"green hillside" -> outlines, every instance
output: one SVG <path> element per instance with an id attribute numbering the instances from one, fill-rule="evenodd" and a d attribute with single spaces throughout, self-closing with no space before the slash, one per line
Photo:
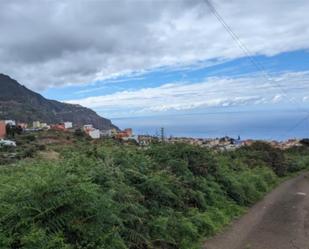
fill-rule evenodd
<path id="1" fill-rule="evenodd" d="M 49 100 L 19 84 L 18 82 L 5 75 L 0 74 L 0 119 L 11 119 L 30 123 L 37 120 L 48 123 L 56 123 L 60 122 L 71 121 L 76 125 L 92 124 L 99 129 L 109 129 L 114 127 L 110 120 L 101 117 L 92 110 L 78 105 L 74 105 L 63 103 L 53 100 Z"/>
<path id="2" fill-rule="evenodd" d="M 16 164 L 0 165 L 0 248 L 51 249 L 142 249 L 150 248 L 165 249 L 189 249 L 200 248 L 202 240 L 214 234 L 236 217 L 240 215 L 251 205 L 261 198 L 279 182 L 280 178 L 309 167 L 309 147 L 294 148 L 284 152 L 263 143 L 256 143 L 249 147 L 244 147 L 234 152 L 220 153 L 185 144 L 155 144 L 146 149 L 142 149 L 134 145 L 125 145 L 113 140 L 90 141 L 86 138 L 78 138 L 71 134 L 64 138 L 58 133 L 43 133 L 33 138 L 19 138 L 21 146 L 28 146 L 25 140 L 47 142 L 42 148 Z"/>

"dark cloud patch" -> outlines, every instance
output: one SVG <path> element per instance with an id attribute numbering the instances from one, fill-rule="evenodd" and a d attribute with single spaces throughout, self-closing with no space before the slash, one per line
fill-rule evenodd
<path id="1" fill-rule="evenodd" d="M 43 89 L 50 86 L 88 82 L 98 79 L 105 79 L 132 72 L 164 66 L 187 65 L 197 61 L 215 59 L 231 59 L 243 56 L 242 52 L 235 46 L 227 33 L 209 11 L 203 0 L 173 0 L 169 1 L 153 0 L 116 0 L 96 1 L 92 0 L 40 1 L 35 0 L 23 1 L 11 0 L 13 1 L 0 1 L 0 67 L 2 72 L 7 73 L 34 89 Z M 257 54 L 271 55 L 282 52 L 298 49 L 308 49 L 309 34 L 307 13 L 309 9 L 309 2 L 305 0 L 293 1 L 248 1 L 242 0 L 236 1 L 216 0 L 215 3 L 221 14 L 252 51 Z"/>

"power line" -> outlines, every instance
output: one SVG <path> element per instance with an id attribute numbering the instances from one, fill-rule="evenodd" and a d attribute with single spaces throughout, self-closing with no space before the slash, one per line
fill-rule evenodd
<path id="1" fill-rule="evenodd" d="M 206 4 L 209 8 L 213 14 L 222 25 L 227 32 L 229 33 L 232 38 L 242 51 L 249 59 L 256 69 L 261 72 L 263 77 L 268 81 L 274 84 L 287 98 L 292 104 L 297 105 L 297 107 L 300 111 L 304 111 L 299 107 L 299 103 L 294 100 L 296 99 L 289 98 L 288 94 L 284 88 L 277 82 L 272 80 L 272 78 L 267 72 L 263 65 L 258 61 L 253 58 L 252 54 L 248 48 L 241 40 L 239 37 L 231 28 L 225 21 L 219 13 L 211 1 L 212 0 L 204 0 Z M 306 111 L 308 114 L 309 116 L 309 112 Z"/>
<path id="2" fill-rule="evenodd" d="M 300 122 L 298 122 L 289 129 L 283 134 L 281 135 L 284 136 L 290 133 L 300 126 L 302 123 L 309 119 L 309 115 L 307 115 L 302 119 L 298 121 Z"/>
<path id="3" fill-rule="evenodd" d="M 308 113 L 307 114 L 307 115 L 288 130 L 286 134 L 289 133 L 295 129 L 306 120 L 309 118 L 309 112 L 305 111 L 300 108 L 300 104 L 293 99 L 289 97 L 285 89 L 277 82 L 272 80 L 268 73 L 265 69 L 263 65 L 258 61 L 253 58 L 252 54 L 245 44 L 243 43 L 239 37 L 231 28 L 225 21 L 219 13 L 213 4 L 211 0 L 204 0 L 206 4 L 214 15 L 224 28 L 230 35 L 235 42 L 243 52 L 249 59 L 251 63 L 255 66 L 257 70 L 261 72 L 263 77 L 268 81 L 272 83 L 278 88 L 279 88 L 282 93 L 287 97 L 288 101 L 295 105 L 299 111 Z"/>

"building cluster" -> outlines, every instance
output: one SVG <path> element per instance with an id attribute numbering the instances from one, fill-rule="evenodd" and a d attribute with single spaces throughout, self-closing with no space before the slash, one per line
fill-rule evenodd
<path id="1" fill-rule="evenodd" d="M 269 142 L 273 147 L 278 148 L 284 150 L 289 149 L 293 147 L 298 147 L 303 145 L 301 144 L 299 139 L 289 139 L 285 141 L 273 141 Z"/>
<path id="2" fill-rule="evenodd" d="M 108 137 L 124 141 L 134 141 L 141 146 L 147 146 L 152 143 L 163 141 L 167 143 L 183 143 L 200 146 L 201 147 L 215 149 L 221 151 L 227 151 L 234 150 L 242 146 L 250 146 L 255 140 L 247 139 L 249 140 L 241 140 L 239 136 L 236 140 L 227 136 L 220 138 L 201 138 L 179 137 L 174 137 L 164 138 L 163 134 L 162 137 L 146 135 L 134 135 L 131 127 L 120 131 L 114 128 L 103 130 L 96 129 L 91 123 L 83 126 L 81 130 L 91 138 L 94 139 L 99 139 L 103 137 Z M 75 131 L 73 123 L 68 121 L 55 124 L 48 124 L 44 122 L 34 121 L 31 125 L 21 122 L 17 122 L 13 120 L 0 120 L 0 145 L 9 145 L 14 146 L 14 141 L 4 140 L 7 135 L 7 126 L 16 127 L 20 130 L 27 131 L 52 130 L 66 132 Z M 269 144 L 276 148 L 285 149 L 297 146 L 301 146 L 300 140 L 296 139 L 290 139 L 286 141 L 268 141 Z"/>
<path id="3" fill-rule="evenodd" d="M 216 149 L 222 151 L 227 151 L 234 150 L 243 146 L 249 146 L 258 140 L 249 139 L 243 140 L 241 140 L 239 136 L 237 139 L 232 138 L 225 136 L 227 137 L 219 138 L 213 138 L 215 139 L 208 138 L 202 139 L 204 138 L 198 138 L 176 137 L 171 137 L 165 140 L 168 143 L 184 143 L 194 145 L 196 145 L 207 148 Z M 268 143 L 275 148 L 278 148 L 284 150 L 294 147 L 300 146 L 303 144 L 301 144 L 299 139 L 288 139 L 290 140 L 282 141 L 266 141 L 264 140 L 262 141 Z"/>
<path id="4" fill-rule="evenodd" d="M 6 130 L 8 124 L 13 127 L 17 127 L 22 130 L 26 132 L 33 132 L 43 130 L 53 130 L 63 132 L 68 132 L 72 131 L 79 127 L 74 127 L 72 122 L 67 121 L 54 124 L 48 124 L 44 122 L 38 121 L 33 121 L 32 124 L 23 123 L 19 122 L 19 123 L 13 120 L 4 120 L 0 122 L 0 139 L 6 138 L 7 134 L 6 135 L 7 128 Z M 125 141 L 134 140 L 138 142 L 138 136 L 134 135 L 131 128 L 124 129 L 122 132 L 114 128 L 105 130 L 96 129 L 92 124 L 88 124 L 83 126 L 81 130 L 86 134 L 93 139 L 99 139 L 102 137 L 109 137 Z"/>
<path id="5" fill-rule="evenodd" d="M 132 140 L 133 142 L 133 140 L 139 143 L 139 136 L 133 134 L 133 130 L 131 128 L 127 128 L 122 131 L 117 132 L 116 136 L 114 136 L 118 139 L 120 139 L 126 141 Z"/>
<path id="6" fill-rule="evenodd" d="M 9 127 L 17 128 L 21 130 L 26 132 L 30 132 L 44 130 L 69 131 L 73 131 L 73 123 L 71 122 L 62 122 L 55 124 L 48 124 L 44 122 L 38 121 L 34 121 L 30 124 L 23 122 L 17 122 L 13 120 L 0 120 L 0 138 L 4 138 L 9 134 L 5 134 L 7 133 L 7 125 L 11 126 Z"/>
<path id="7" fill-rule="evenodd" d="M 18 128 L 23 129 L 27 128 L 27 124 L 23 123 L 16 123 L 16 121 L 12 120 L 0 120 L 0 139 L 2 139 L 6 137 L 7 135 L 7 125 L 11 126 L 12 127 L 20 127 Z"/>
<path id="8" fill-rule="evenodd" d="M 45 130 L 43 129 L 49 130 L 49 129 L 61 131 L 66 131 L 73 128 L 73 123 L 71 122 L 63 122 L 55 124 L 48 124 L 44 122 L 37 121 L 33 121 L 32 123 L 32 127 L 28 130 Z"/>
<path id="9" fill-rule="evenodd" d="M 84 125 L 83 128 L 84 132 L 89 135 L 92 139 L 99 139 L 101 136 L 100 130 L 95 128 L 94 128 L 92 124 L 87 124 L 89 125 Z"/>
<path id="10" fill-rule="evenodd" d="M 67 131 L 73 128 L 73 123 L 71 122 L 65 122 L 61 123 L 55 124 L 48 126 L 48 125 L 44 127 L 49 128 L 53 130 L 62 131 Z"/>
<path id="11" fill-rule="evenodd" d="M 161 140 L 156 136 L 146 135 L 138 135 L 138 142 L 140 146 L 147 146 L 153 143 L 157 143 Z"/>
<path id="12" fill-rule="evenodd" d="M 216 149 L 221 151 L 234 150 L 246 144 L 247 141 L 240 140 L 240 136 L 238 139 L 231 138 L 227 136 L 224 137 L 211 139 L 213 138 L 200 138 L 180 137 L 171 137 L 164 140 L 168 143 L 183 143 L 200 146 L 200 147 Z"/>

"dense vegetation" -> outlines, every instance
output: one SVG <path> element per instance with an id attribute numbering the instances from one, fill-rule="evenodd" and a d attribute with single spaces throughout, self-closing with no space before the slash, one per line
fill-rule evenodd
<path id="1" fill-rule="evenodd" d="M 216 232 L 273 188 L 282 176 L 304 169 L 309 165 L 309 149 L 305 146 L 289 150 L 284 152 L 259 142 L 249 147 L 244 147 L 234 152 L 218 153 L 194 146 L 182 144 L 158 144 L 142 149 L 133 145 L 123 145 L 114 141 L 89 142 L 83 137 L 71 144 L 51 147 L 60 153 L 59 160 L 29 159 L 18 163 L 0 167 L 0 248 L 51 249 L 144 249 L 149 248 L 178 249 L 190 249 L 199 248 L 202 240 Z"/>

